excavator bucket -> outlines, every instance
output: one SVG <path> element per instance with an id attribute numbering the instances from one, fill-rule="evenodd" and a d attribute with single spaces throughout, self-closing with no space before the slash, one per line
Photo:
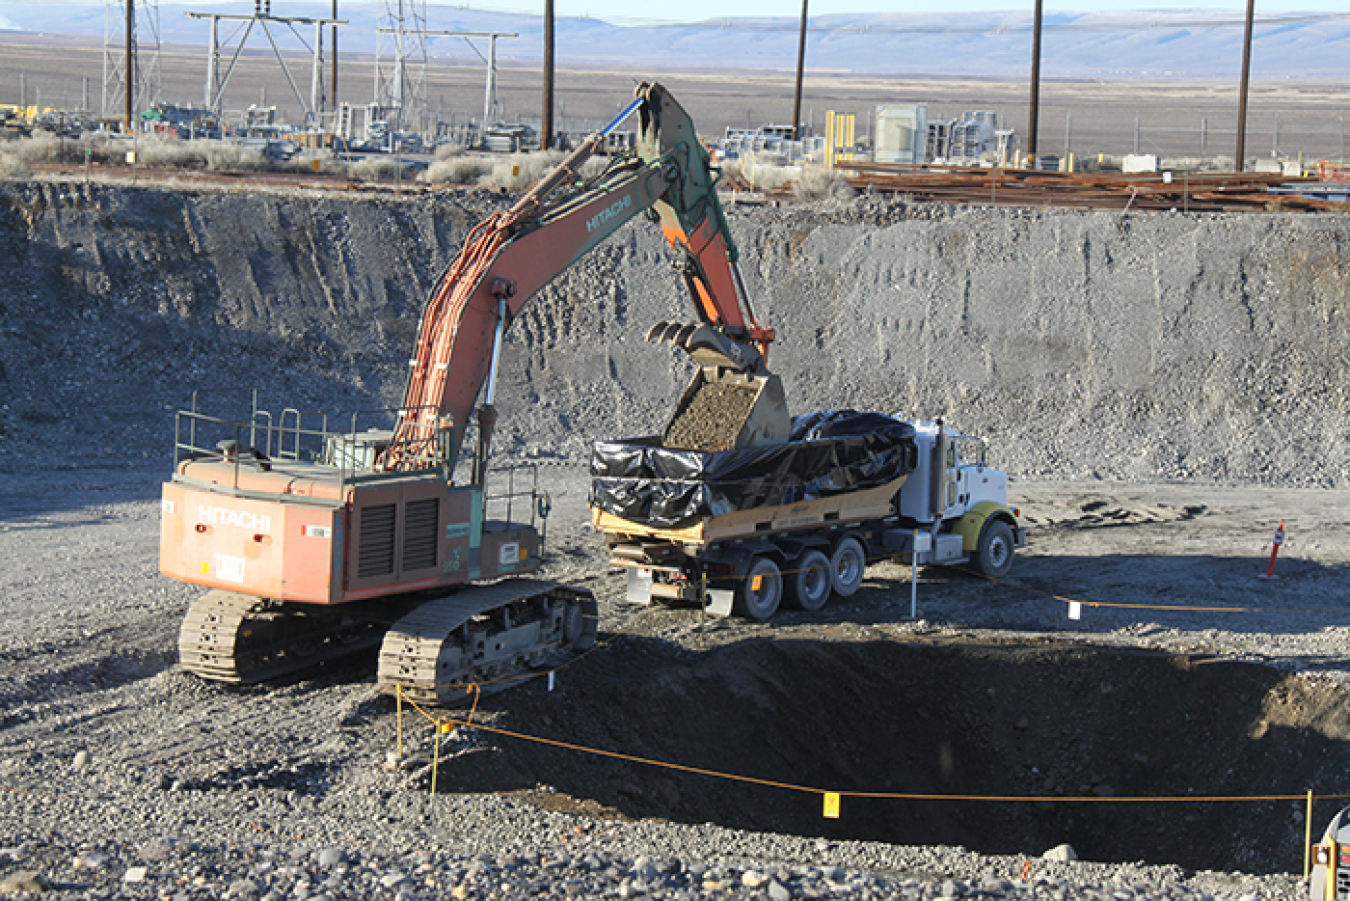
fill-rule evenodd
<path id="1" fill-rule="evenodd" d="M 766 371 L 762 355 L 753 343 L 735 339 L 711 323 L 691 324 L 659 322 L 648 332 L 647 341 L 673 343 L 689 354 L 700 367 L 684 392 L 662 437 L 665 447 L 711 452 L 716 452 L 786 442 L 792 427 L 780 378 Z"/>
<path id="2" fill-rule="evenodd" d="M 665 447 L 711 452 L 717 452 L 780 443 L 788 441 L 791 424 L 780 378 L 774 374 L 755 374 L 729 370 L 715 366 L 702 366 L 696 373 L 681 398 L 663 436 Z"/>

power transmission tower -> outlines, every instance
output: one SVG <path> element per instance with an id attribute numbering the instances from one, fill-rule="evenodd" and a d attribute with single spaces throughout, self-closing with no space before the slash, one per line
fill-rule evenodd
<path id="1" fill-rule="evenodd" d="M 375 101 L 392 130 L 399 131 L 411 126 L 418 127 L 426 106 L 427 32 L 426 25 L 426 0 L 380 0 L 375 61 Z"/>
<path id="2" fill-rule="evenodd" d="M 113 118 L 124 111 L 142 110 L 162 100 L 162 72 L 160 58 L 160 30 L 158 0 L 105 0 L 105 29 L 103 59 L 103 84 L 101 116 Z"/>
<path id="3" fill-rule="evenodd" d="M 226 14 L 188 11 L 187 18 L 210 20 L 205 101 L 206 107 L 218 115 L 222 113 L 223 95 L 255 25 L 266 38 L 304 115 L 305 125 L 316 128 L 322 127 L 322 114 L 326 103 L 323 79 L 323 26 L 347 25 L 346 20 L 321 18 L 277 16 L 271 13 L 271 0 L 256 0 L 253 14 Z M 299 37 L 295 25 L 310 25 L 314 27 L 312 46 L 307 46 L 312 58 L 311 69 L 310 100 L 306 102 L 272 31 L 272 25 L 280 25 Z M 238 39 L 223 75 L 220 70 L 222 42 L 220 36 L 221 21 L 241 23 L 231 40 Z"/>

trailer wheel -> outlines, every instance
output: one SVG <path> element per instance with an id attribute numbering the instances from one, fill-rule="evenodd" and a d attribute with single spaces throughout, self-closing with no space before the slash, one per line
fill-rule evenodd
<path id="1" fill-rule="evenodd" d="M 736 592 L 737 612 L 748 618 L 761 621 L 770 618 L 778 609 L 783 593 L 783 581 L 780 568 L 772 559 L 762 556 L 756 556 Z"/>
<path id="2" fill-rule="evenodd" d="M 977 554 L 977 566 L 984 575 L 997 578 L 1005 577 L 1012 568 L 1014 560 L 1015 541 L 1012 529 L 1007 523 L 1001 520 L 995 520 L 988 523 L 981 534 Z"/>
<path id="3" fill-rule="evenodd" d="M 858 591 L 862 584 L 866 562 L 866 556 L 861 542 L 855 536 L 847 536 L 838 543 L 830 559 L 831 582 L 834 593 L 844 598 L 850 597 Z"/>
<path id="4" fill-rule="evenodd" d="M 821 551 L 813 549 L 804 553 L 796 562 L 786 584 L 786 598 L 796 608 L 807 611 L 815 611 L 821 609 L 827 602 L 832 591 L 831 568 L 829 559 Z"/>

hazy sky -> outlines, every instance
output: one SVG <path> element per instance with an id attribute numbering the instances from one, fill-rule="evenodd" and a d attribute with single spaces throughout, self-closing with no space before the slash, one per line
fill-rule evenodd
<path id="1" fill-rule="evenodd" d="M 688 21 L 730 16 L 759 16 L 800 17 L 800 0 L 684 0 L 677 3 L 643 2 L 639 0 L 554 0 L 556 14 L 560 16 L 592 16 L 620 23 L 651 24 L 667 21 Z M 939 4 L 932 0 L 808 0 L 809 16 L 842 13 L 883 13 L 888 12 L 929 13 L 943 10 L 962 11 L 1031 11 L 1033 2 L 1018 3 L 1007 0 L 945 0 Z M 1245 14 L 1244 0 L 1175 0 L 1168 2 L 1153 0 L 1069 0 L 1060 4 L 1053 0 L 1042 0 L 1045 13 L 1136 9 L 1167 10 L 1231 10 L 1237 18 Z M 1256 0 L 1257 16 L 1307 11 L 1346 12 L 1345 4 L 1339 0 Z M 543 8 L 543 0 L 489 0 L 485 2 L 458 3 L 429 0 L 430 4 L 539 14 Z"/>

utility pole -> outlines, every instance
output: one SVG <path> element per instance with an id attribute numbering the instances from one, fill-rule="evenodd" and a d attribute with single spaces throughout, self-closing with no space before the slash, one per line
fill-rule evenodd
<path id="1" fill-rule="evenodd" d="M 545 0 L 544 28 L 543 101 L 540 141 L 541 150 L 550 148 L 553 142 L 554 74 L 554 0 Z"/>
<path id="2" fill-rule="evenodd" d="M 339 108 L 338 89 L 338 0 L 332 0 L 332 11 L 331 16 L 334 21 L 331 32 L 331 51 L 332 55 L 330 89 L 331 107 L 335 111 Z"/>
<path id="3" fill-rule="evenodd" d="M 125 69 L 125 98 L 124 133 L 131 133 L 135 88 L 134 23 L 134 0 L 126 0 Z"/>
<path id="4" fill-rule="evenodd" d="M 794 140 L 802 140 L 800 123 L 801 119 L 800 113 L 803 89 L 804 55 L 805 56 L 808 17 L 808 0 L 803 0 L 802 5 L 794 100 L 793 115 L 792 123 Z"/>
<path id="5" fill-rule="evenodd" d="M 1038 149 L 1038 128 L 1041 48 L 1043 6 L 1042 0 L 1035 0 L 1034 9 L 1032 58 L 1028 134 L 1028 157 L 1031 168 L 1035 168 Z"/>
<path id="6" fill-rule="evenodd" d="M 1241 75 L 1236 147 L 1235 172 L 1244 172 L 1245 146 L 1245 137 L 1247 113 L 1248 92 L 1254 13 L 1254 0 L 1248 0 L 1246 10 L 1245 32 Z"/>

